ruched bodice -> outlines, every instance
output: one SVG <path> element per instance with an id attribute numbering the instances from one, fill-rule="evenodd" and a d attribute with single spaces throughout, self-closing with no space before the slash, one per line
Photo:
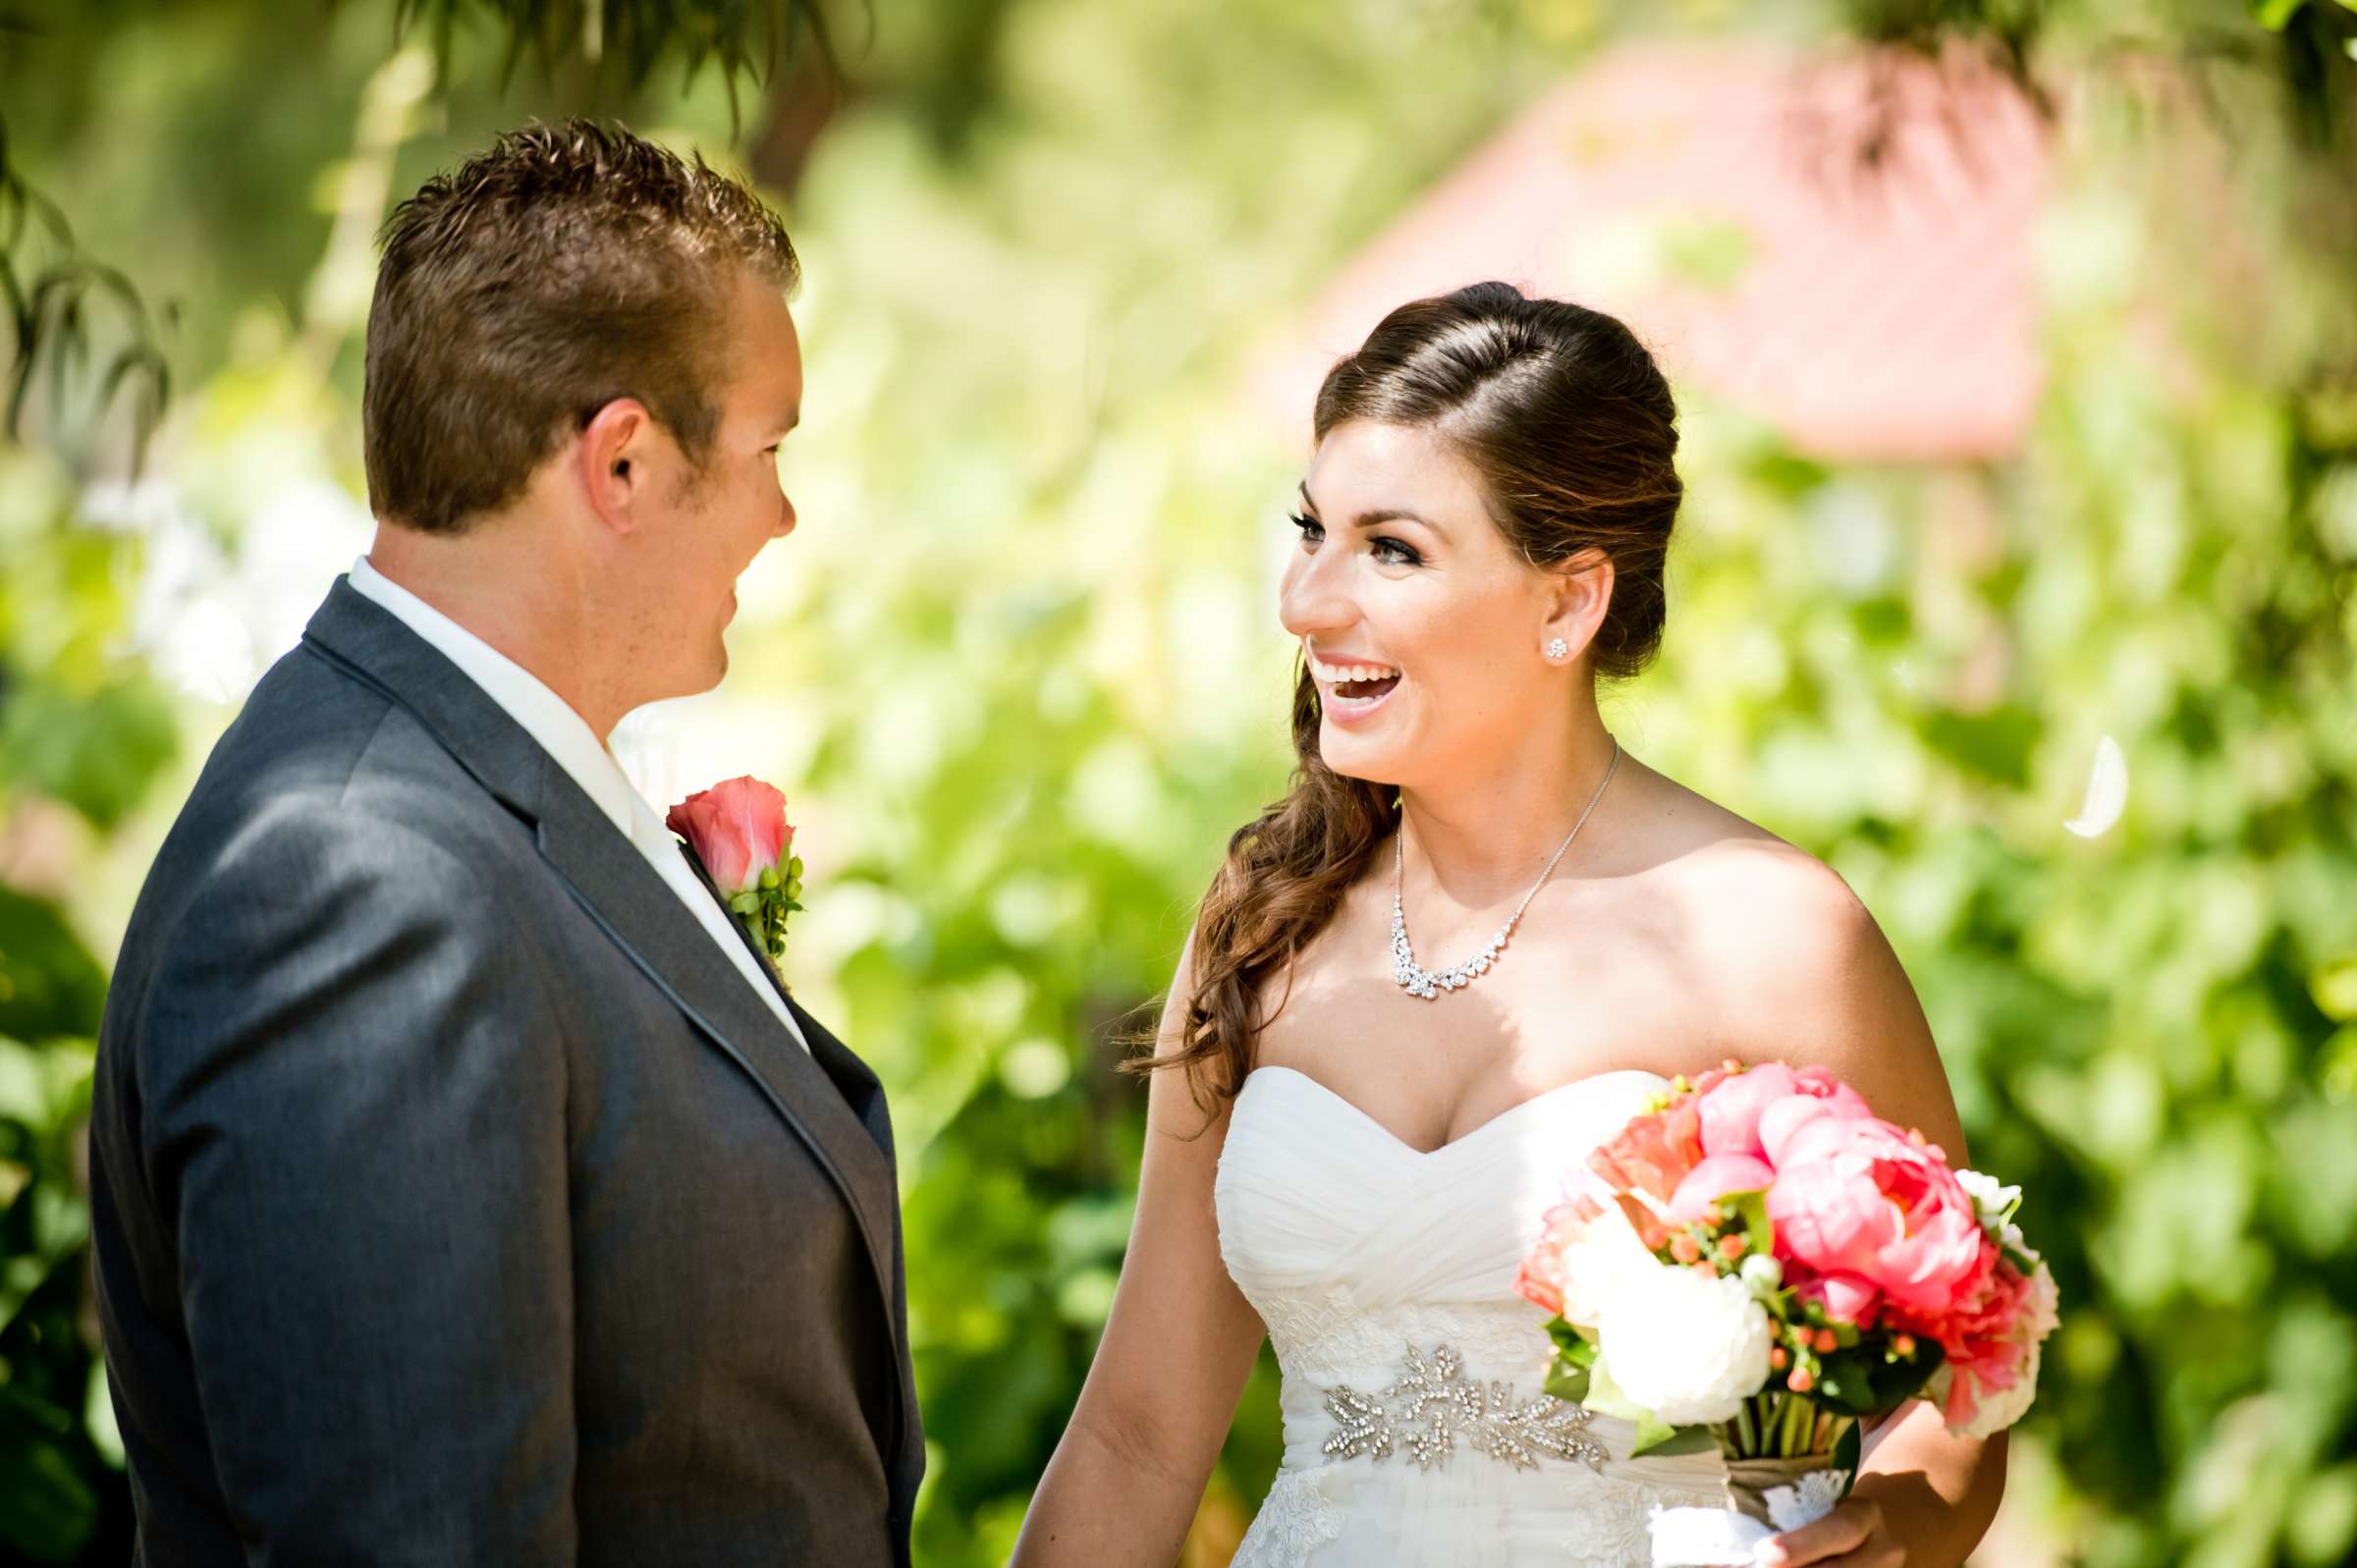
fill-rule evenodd
<path id="1" fill-rule="evenodd" d="M 1233 1107 L 1215 1187 L 1221 1251 L 1232 1276 L 1265 1321 L 1282 1370 L 1285 1454 L 1279 1479 L 1235 1560 L 1239 1568 L 1413 1563 L 1457 1568 L 1519 1568 L 1526 1564 L 1619 1568 L 1648 1562 L 1645 1522 L 1654 1503 L 1715 1502 L 1720 1466 L 1714 1457 L 1629 1460 L 1627 1425 L 1544 1401 L 1545 1314 L 1513 1293 L 1513 1278 L 1548 1208 L 1562 1198 L 1589 1150 L 1636 1113 L 1665 1081 L 1631 1070 L 1587 1078 L 1534 1098 L 1435 1151 L 1416 1151 L 1312 1077 L 1276 1065 L 1251 1073 Z"/>

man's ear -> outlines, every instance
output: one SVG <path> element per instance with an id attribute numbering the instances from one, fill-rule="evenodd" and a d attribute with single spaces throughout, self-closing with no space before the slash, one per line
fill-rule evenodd
<path id="1" fill-rule="evenodd" d="M 576 445 L 576 460 L 586 499 L 596 515 L 618 534 L 629 534 L 639 525 L 638 514 L 651 490 L 652 471 L 650 463 L 657 429 L 649 411 L 636 399 L 621 398 L 608 403 L 591 417 Z"/>
<path id="2" fill-rule="evenodd" d="M 1609 609 L 1617 573 L 1610 558 L 1601 548 L 1589 547 L 1546 568 L 1549 577 L 1549 614 L 1539 632 L 1541 645 L 1560 637 L 1570 647 L 1572 659 L 1587 648 Z"/>

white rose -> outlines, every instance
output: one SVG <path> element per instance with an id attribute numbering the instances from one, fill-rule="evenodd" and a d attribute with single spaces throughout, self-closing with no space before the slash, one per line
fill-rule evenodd
<path id="1" fill-rule="evenodd" d="M 1642 1241 L 1617 1205 L 1607 1205 L 1600 1214 L 1586 1223 L 1576 1238 L 1562 1250 L 1563 1317 L 1572 1324 L 1592 1327 L 1598 1325 L 1613 1296 L 1633 1281 L 1641 1282 L 1664 1268 Z"/>
<path id="2" fill-rule="evenodd" d="M 1674 1427 L 1732 1420 L 1743 1400 L 1760 1391 L 1767 1381 L 1772 1335 L 1769 1318 L 1740 1277 L 1706 1275 L 1691 1269 L 1655 1266 L 1648 1276 L 1632 1279 L 1608 1302 L 1599 1328 L 1601 1358 L 1614 1382 L 1631 1400 Z"/>

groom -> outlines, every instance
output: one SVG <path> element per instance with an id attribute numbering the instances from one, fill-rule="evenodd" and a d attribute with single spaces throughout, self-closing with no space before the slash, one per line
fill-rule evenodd
<path id="1" fill-rule="evenodd" d="M 578 123 L 521 131 L 416 193 L 390 221 L 368 329 L 363 435 L 376 538 L 219 743 L 139 895 L 105 1010 L 93 1108 L 93 1227 L 109 1370 L 148 1563 L 904 1565 L 922 1447 L 908 1358 L 891 1128 L 875 1075 L 795 1003 L 603 744 L 627 710 L 716 683 L 739 572 L 795 523 L 775 460 L 801 403 L 800 351 L 784 297 L 798 269 L 778 220 L 740 185 L 625 134 Z"/>

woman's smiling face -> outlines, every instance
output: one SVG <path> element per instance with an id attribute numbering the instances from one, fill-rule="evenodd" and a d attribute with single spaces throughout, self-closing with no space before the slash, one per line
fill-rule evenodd
<path id="1" fill-rule="evenodd" d="M 1301 643 L 1322 703 L 1319 754 L 1336 773 L 1404 786 L 1454 775 L 1483 755 L 1511 748 L 1513 732 L 1545 705 L 1562 703 L 1561 670 L 1540 651 L 1556 629 L 1563 577 L 1525 561 L 1495 524 L 1478 473 L 1447 441 L 1426 427 L 1355 420 L 1336 425 L 1322 441 L 1301 488 L 1301 547 L 1284 574 L 1280 619 Z M 1587 637 L 1570 633 L 1574 655 Z"/>

